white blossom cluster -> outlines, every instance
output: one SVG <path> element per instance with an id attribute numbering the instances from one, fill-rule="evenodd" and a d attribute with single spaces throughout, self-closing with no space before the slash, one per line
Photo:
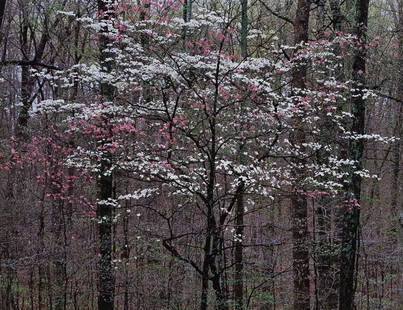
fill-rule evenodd
<path id="1" fill-rule="evenodd" d="M 364 177 L 371 176 L 368 172 L 356 169 L 357 162 L 339 156 L 341 140 L 375 140 L 387 143 L 393 142 L 395 138 L 387 138 L 376 135 L 357 135 L 344 130 L 353 115 L 340 109 L 354 93 L 349 84 L 336 80 L 335 67 L 340 58 L 334 52 L 334 45 L 354 39 L 348 36 L 331 41 L 324 41 L 298 46 L 286 46 L 268 51 L 266 56 L 243 58 L 233 53 L 228 40 L 234 36 L 223 26 L 229 21 L 213 12 L 198 10 L 189 23 L 174 17 L 168 20 L 151 18 L 147 20 L 120 20 L 125 30 L 119 33 L 113 21 L 102 24 L 85 17 L 80 18 L 81 22 L 89 23 L 88 30 L 98 32 L 108 29 L 110 35 L 118 37 L 107 48 L 111 70 L 95 60 L 80 64 L 56 73 L 36 72 L 39 78 L 48 80 L 51 84 L 69 88 L 78 82 L 90 98 L 78 103 L 70 103 L 61 99 L 43 101 L 36 106 L 37 113 L 70 113 L 66 119 L 70 133 L 82 135 L 75 153 L 67 159 L 68 165 L 87 169 L 93 173 L 101 173 L 101 161 L 110 163 L 102 173 L 110 176 L 115 171 L 123 172 L 151 187 L 119 196 L 116 200 L 96 202 L 116 206 L 123 200 L 136 200 L 160 194 L 154 184 L 163 184 L 170 196 L 179 199 L 191 198 L 199 203 L 214 204 L 224 214 L 232 215 L 230 205 L 241 185 L 245 188 L 249 206 L 262 199 L 272 201 L 279 192 L 301 190 L 336 194 L 353 171 Z M 292 71 L 306 65 L 315 79 L 303 90 L 291 85 Z M 113 100 L 96 96 L 102 83 L 114 88 Z M 250 39 L 264 39 L 264 34 L 256 30 L 250 32 Z M 182 44 L 184 29 L 191 40 Z M 300 132 L 305 132 L 303 141 L 294 138 Z M 284 51 L 294 56 L 290 60 L 284 55 Z M 233 236 L 237 241 L 242 242 L 242 236 Z M 369 92 L 365 92 L 365 98 L 373 95 Z"/>

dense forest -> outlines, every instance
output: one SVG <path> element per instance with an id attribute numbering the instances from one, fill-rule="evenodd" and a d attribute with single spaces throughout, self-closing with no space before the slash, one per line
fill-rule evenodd
<path id="1" fill-rule="evenodd" d="M 41 0 L 0 0 L 0 310 L 249 310 L 403 310 L 403 223 L 401 142 L 403 113 L 403 0 Z"/>

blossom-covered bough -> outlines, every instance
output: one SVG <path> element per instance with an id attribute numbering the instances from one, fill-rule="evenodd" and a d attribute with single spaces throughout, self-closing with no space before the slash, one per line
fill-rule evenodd
<path id="1" fill-rule="evenodd" d="M 95 205 L 108 207 L 112 212 L 97 218 L 98 224 L 114 222 L 127 213 L 123 207 L 129 203 L 138 208 L 138 215 L 147 210 L 164 219 L 165 227 L 150 228 L 149 237 L 161 240 L 166 250 L 177 259 L 191 266 L 202 280 L 201 295 L 206 297 L 211 283 L 220 309 L 228 309 L 231 299 L 227 281 L 233 267 L 228 258 L 236 242 L 247 242 L 235 233 L 234 210 L 241 188 L 245 197 L 245 218 L 259 208 L 272 206 L 274 199 L 288 198 L 293 191 L 310 199 L 316 199 L 324 195 L 334 197 L 341 193 L 351 171 L 362 176 L 371 176 L 366 170 L 356 168 L 356 162 L 344 156 L 340 149 L 345 141 L 370 138 L 386 140 L 380 136 L 355 134 L 347 128 L 353 115 L 342 109 L 340 103 L 349 100 L 353 90 L 349 81 L 338 81 L 337 68 L 343 56 L 334 54 L 335 45 L 344 48 L 354 43 L 354 36 L 343 35 L 297 46 L 277 46 L 274 38 L 267 36 L 258 29 L 250 29 L 248 40 L 265 41 L 269 48 L 264 56 L 242 58 L 235 42 L 239 39 L 238 16 L 194 6 L 191 21 L 179 19 L 181 4 L 177 1 L 149 1 L 135 4 L 131 1 L 109 2 L 109 17 L 98 21 L 90 16 L 76 18 L 81 23 L 86 23 L 89 32 L 107 38 L 103 45 L 104 63 L 90 58 L 66 70 L 54 72 L 35 72 L 38 78 L 67 89 L 79 85 L 81 92 L 74 103 L 65 98 L 43 101 L 34 108 L 37 115 L 59 115 L 64 120 L 53 129 L 64 133 L 75 147 L 65 152 L 64 160 L 58 164 L 84 171 L 96 184 L 100 179 L 129 180 L 130 188 L 116 190 L 117 194 L 96 201 Z M 297 89 L 292 82 L 292 72 L 302 66 L 306 67 L 309 76 L 304 89 Z M 291 137 L 299 130 L 304 130 L 305 140 L 300 143 Z M 189 225 L 176 225 L 178 221 L 186 219 L 190 213 Z M 242 161 L 239 160 L 239 145 L 245 145 Z M 99 95 L 99 89 L 107 87 L 109 96 Z M 189 246 L 197 250 L 189 253 Z"/>

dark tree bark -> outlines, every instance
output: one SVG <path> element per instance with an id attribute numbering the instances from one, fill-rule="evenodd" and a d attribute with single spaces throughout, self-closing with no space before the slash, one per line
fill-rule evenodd
<path id="1" fill-rule="evenodd" d="M 108 152 L 104 152 L 100 161 L 100 169 L 97 180 L 97 198 L 101 202 L 97 204 L 98 232 L 99 243 L 98 282 L 98 310 L 114 310 L 114 290 L 115 280 L 112 263 L 112 257 L 113 253 L 112 248 L 113 218 L 113 209 L 111 205 L 104 202 L 113 199 L 113 179 L 111 169 L 111 157 Z M 99 41 L 100 57 L 100 62 L 107 72 L 112 71 L 113 62 L 110 60 L 112 56 L 107 50 L 108 45 L 112 42 L 108 37 L 107 28 L 102 28 Z M 107 21 L 114 15 L 109 12 L 108 1 L 98 0 L 98 10 L 100 13 L 100 21 Z M 113 101 L 114 93 L 114 87 L 107 83 L 102 83 L 100 88 L 101 94 L 101 100 Z M 103 120 L 102 129 L 108 133 L 110 139 L 111 133 L 108 115 L 104 115 Z M 98 146 L 102 150 L 102 145 L 109 141 L 101 141 Z"/>
<path id="2" fill-rule="evenodd" d="M 215 259 L 213 251 L 213 239 L 215 232 L 217 229 L 217 225 L 214 213 L 214 190 L 216 179 L 216 159 L 217 155 L 216 144 L 216 122 L 214 118 L 210 123 L 211 141 L 211 145 L 209 149 L 210 156 L 209 167 L 209 177 L 205 204 L 207 209 L 207 224 L 205 238 L 203 263 L 202 270 L 202 286 L 200 310 L 204 310 L 208 309 L 208 301 L 209 279 L 209 271 L 215 263 Z M 216 113 L 216 104 L 214 104 L 213 113 Z M 220 303 L 220 300 L 216 301 Z"/>
<path id="3" fill-rule="evenodd" d="M 206 255 L 208 253 L 211 241 L 211 237 L 207 235 L 206 238 L 204 246 L 204 256 L 205 256 L 202 268 L 202 282 L 201 293 L 200 310 L 207 310 L 208 308 L 208 299 L 209 279 L 209 269 L 208 262 L 206 259 Z"/>
<path id="4" fill-rule="evenodd" d="M 98 222 L 99 252 L 100 256 L 99 258 L 98 299 L 98 310 L 114 310 L 114 276 L 112 264 L 112 210 L 111 206 L 103 204 L 98 204 L 97 211 Z M 108 199 L 113 197 L 112 184 L 112 175 L 101 175 L 97 181 L 98 195 L 98 199 L 101 201 L 107 201 Z M 101 164 L 101 171 L 106 172 L 111 164 L 105 158 Z"/>
<path id="5" fill-rule="evenodd" d="M 16 135 L 21 138 L 26 134 L 26 128 L 28 124 L 29 114 L 29 110 L 31 106 L 31 96 L 34 86 L 34 82 L 29 72 L 31 66 L 25 65 L 21 65 L 21 96 L 22 106 L 17 120 Z M 28 60 L 30 52 L 29 45 L 29 27 L 28 23 L 25 18 L 23 18 L 20 35 L 21 50 L 23 55 L 23 60 Z"/>
<path id="6" fill-rule="evenodd" d="M 129 269 L 128 262 L 130 255 L 129 234 L 129 219 L 128 214 L 124 217 L 123 221 L 123 225 L 124 243 L 122 251 L 121 258 L 123 258 L 125 262 L 124 269 L 124 293 L 123 310 L 129 310 L 129 303 L 130 299 L 129 294 L 130 290 L 130 286 Z"/>
<path id="7" fill-rule="evenodd" d="M 396 110 L 396 120 L 394 132 L 394 136 L 400 138 L 400 139 L 394 142 L 392 146 L 392 163 L 393 167 L 392 173 L 393 173 L 391 193 L 391 200 L 392 214 L 396 217 L 398 225 L 397 230 L 397 244 L 399 260 L 399 270 L 400 278 L 398 283 L 400 291 L 398 300 L 398 304 L 403 304 L 403 294 L 401 291 L 403 288 L 403 203 L 401 199 L 402 188 L 401 173 L 401 159 L 402 161 L 401 140 L 403 137 L 403 102 L 402 104 L 403 98 L 403 2 L 399 0 L 398 5 L 397 20 L 398 24 L 396 26 L 398 35 L 399 49 L 399 56 L 398 63 L 399 61 L 398 84 L 397 95 L 400 102 L 396 102 L 397 107 Z"/>
<path id="8" fill-rule="evenodd" d="M 0 0 L 0 30 L 1 28 L 5 13 L 6 3 L 8 1 L 4 0 Z"/>
<path id="9" fill-rule="evenodd" d="M 243 276 L 243 249 L 244 227 L 244 213 L 245 208 L 244 203 L 245 189 L 243 181 L 241 181 L 240 188 L 235 211 L 235 232 L 236 236 L 234 244 L 235 247 L 234 252 L 234 262 L 235 266 L 234 283 L 234 294 L 235 310 L 241 310 L 244 308 L 243 303 Z M 241 54 L 244 60 L 248 55 L 248 44 L 247 40 L 248 28 L 248 0 L 242 0 L 241 3 Z M 241 140 L 239 151 L 239 159 L 241 164 L 244 164 L 244 152 L 246 152 L 246 144 Z M 246 97 L 241 104 L 241 109 L 240 113 L 244 114 L 244 110 L 246 103 Z M 245 130 L 242 127 L 241 130 Z"/>
<path id="10" fill-rule="evenodd" d="M 293 172 L 296 181 L 291 198 L 292 220 L 293 254 L 294 292 L 294 310 L 310 310 L 310 290 L 309 267 L 309 254 L 308 245 L 309 237 L 307 217 L 307 202 L 306 197 L 297 192 L 299 180 L 303 179 L 304 173 L 303 169 L 295 168 Z M 298 0 L 296 14 L 294 22 L 294 42 L 296 45 L 308 41 L 310 10 L 311 0 Z M 293 72 L 293 85 L 295 89 L 295 94 L 306 88 L 306 78 L 307 70 L 305 66 L 301 66 Z M 294 144 L 302 145 L 305 141 L 305 137 L 304 128 L 300 127 L 301 122 L 296 118 L 295 125 L 291 138 Z M 303 158 L 295 160 L 295 166 L 303 166 L 305 162 Z"/>
<path id="11" fill-rule="evenodd" d="M 209 271 L 211 266 L 214 262 L 214 258 L 212 254 L 212 240 L 214 232 L 216 228 L 216 224 L 214 214 L 214 196 L 215 174 L 216 170 L 215 163 L 215 138 L 213 134 L 212 145 L 211 150 L 212 158 L 210 162 L 209 180 L 207 192 L 206 206 L 207 208 L 207 224 L 205 236 L 205 241 L 203 249 L 203 253 L 202 276 L 201 301 L 200 306 L 200 310 L 207 310 L 208 308 L 209 275 Z M 215 124 L 212 124 L 211 127 L 213 133 L 215 132 Z"/>
<path id="12" fill-rule="evenodd" d="M 183 17 L 184 22 L 189 22 L 191 18 L 192 12 L 192 6 L 193 0 L 185 0 L 183 3 L 182 17 Z M 183 28 L 183 44 L 185 44 L 187 40 L 187 34 L 188 30 L 186 26 L 184 27 Z"/>
<path id="13" fill-rule="evenodd" d="M 35 87 L 35 81 L 30 72 L 32 65 L 41 64 L 47 46 L 50 38 L 49 33 L 49 27 L 54 28 L 58 25 L 59 21 L 57 18 L 52 25 L 49 25 L 49 19 L 47 14 L 44 18 L 43 29 L 44 29 L 37 45 L 36 44 L 35 34 L 32 31 L 32 27 L 26 15 L 25 8 L 23 5 L 21 8 L 23 17 L 21 22 L 20 35 L 20 43 L 21 47 L 22 61 L 14 63 L 21 65 L 21 97 L 22 105 L 18 117 L 16 127 L 16 136 L 20 138 L 25 138 L 27 135 L 27 129 L 29 117 L 29 111 L 35 98 L 36 97 L 32 95 Z M 35 46 L 35 50 L 32 51 L 31 46 Z"/>
<path id="14" fill-rule="evenodd" d="M 0 44 L 2 43 L 3 39 L 3 35 L 2 26 L 5 14 L 6 4 L 7 1 L 5 0 L 0 0 Z"/>
<path id="15" fill-rule="evenodd" d="M 343 209 L 344 214 L 342 220 L 340 266 L 339 310 L 351 310 L 355 308 L 354 301 L 356 286 L 356 266 L 358 247 L 359 233 L 360 213 L 359 204 L 361 200 L 361 189 L 362 183 L 361 176 L 356 174 L 355 170 L 350 172 L 350 178 L 345 187 L 346 194 L 345 205 Z M 364 134 L 365 130 L 365 101 L 363 97 L 363 90 L 365 86 L 366 58 L 366 53 L 365 48 L 356 50 L 353 58 L 352 71 L 352 78 L 354 85 L 354 90 L 351 100 L 351 112 L 353 116 L 351 127 L 351 131 L 357 134 Z M 368 20 L 368 14 L 369 0 L 357 0 L 355 6 L 355 27 L 354 31 L 359 41 L 364 44 L 366 40 L 366 35 Z M 361 170 L 363 166 L 363 160 L 364 144 L 363 139 L 357 139 L 350 142 L 348 148 L 349 158 L 357 163 L 356 170 Z"/>
<path id="16" fill-rule="evenodd" d="M 344 17 L 341 10 L 341 1 L 339 0 L 330 0 L 330 5 L 332 20 L 332 26 L 334 31 L 342 31 L 342 29 Z"/>

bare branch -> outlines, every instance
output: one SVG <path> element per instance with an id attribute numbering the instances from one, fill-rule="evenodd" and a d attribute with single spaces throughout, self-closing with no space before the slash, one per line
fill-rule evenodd
<path id="1" fill-rule="evenodd" d="M 270 8 L 264 1 L 265 0 L 260 0 L 260 3 L 273 15 L 293 25 L 294 25 L 294 22 L 292 20 L 285 16 L 281 15 Z"/>

